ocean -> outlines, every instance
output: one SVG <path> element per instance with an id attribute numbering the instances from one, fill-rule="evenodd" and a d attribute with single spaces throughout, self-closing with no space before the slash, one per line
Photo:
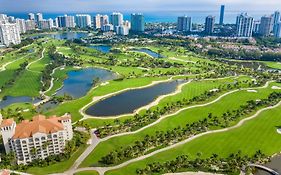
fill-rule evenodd
<path id="1" fill-rule="evenodd" d="M 143 12 L 145 19 L 146 22 L 176 22 L 178 16 L 186 15 L 192 17 L 192 22 L 195 23 L 204 23 L 205 19 L 206 16 L 211 15 L 216 16 L 216 22 L 220 21 L 219 20 L 219 11 L 162 11 L 160 12 Z M 224 23 L 228 24 L 235 23 L 236 19 L 236 16 L 242 12 L 236 11 L 225 11 Z M 43 13 L 43 15 L 44 19 L 55 18 L 58 16 L 65 15 L 63 14 L 72 15 L 79 14 L 79 12 L 75 13 Z M 248 12 L 249 15 L 255 18 L 255 20 L 260 19 L 261 16 L 265 15 L 269 15 L 273 13 L 273 12 L 254 11 L 252 12 Z M 7 15 L 16 17 L 17 18 L 27 19 L 27 14 L 29 13 L 6 13 Z M 132 12 L 123 12 L 124 18 L 126 20 L 130 20 L 130 16 Z M 110 16 L 111 12 L 103 12 L 105 13 L 100 12 L 99 14 L 106 14 Z M 91 14 L 89 15 L 94 16 L 99 13 L 84 13 L 87 14 Z"/>

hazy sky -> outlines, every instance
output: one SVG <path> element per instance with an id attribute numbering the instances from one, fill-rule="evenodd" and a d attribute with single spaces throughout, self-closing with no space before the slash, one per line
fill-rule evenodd
<path id="1" fill-rule="evenodd" d="M 0 0 L 0 12 L 27 12 L 31 11 L 50 12 L 96 12 L 119 11 L 172 11 L 176 10 L 180 11 L 193 10 L 197 11 L 216 10 L 218 9 L 220 4 L 224 4 L 227 6 L 227 10 L 232 11 L 268 11 L 281 10 L 281 0 Z"/>

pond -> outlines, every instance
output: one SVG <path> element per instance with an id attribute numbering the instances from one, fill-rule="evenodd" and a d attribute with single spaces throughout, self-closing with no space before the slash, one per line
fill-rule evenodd
<path id="1" fill-rule="evenodd" d="M 163 55 L 159 55 L 159 54 L 149 49 L 145 48 L 140 48 L 142 49 L 134 49 L 133 51 L 145 53 L 149 55 L 154 58 L 164 58 L 164 56 Z"/>
<path id="2" fill-rule="evenodd" d="M 85 32 L 60 32 L 62 33 L 58 33 L 42 34 L 34 35 L 30 37 L 30 38 L 34 39 L 42 37 L 48 37 L 60 40 L 65 40 L 63 39 L 68 40 L 79 39 L 83 38 L 88 37 L 89 34 Z"/>
<path id="3" fill-rule="evenodd" d="M 87 47 L 92 48 L 103 53 L 109 53 L 112 47 L 108 45 L 91 45 Z"/>
<path id="4" fill-rule="evenodd" d="M 132 113 L 137 109 L 144 106 L 149 104 L 154 101 L 157 97 L 171 93 L 175 91 L 179 85 L 185 82 L 184 80 L 174 80 L 176 81 L 172 81 L 160 83 L 149 87 L 138 89 L 133 89 L 116 95 L 105 99 L 98 102 L 87 109 L 86 109 L 85 113 L 89 115 L 96 116 L 115 116 L 125 114 Z"/>
<path id="5" fill-rule="evenodd" d="M 11 96 L 7 96 L 1 100 L 0 103 L 0 109 L 4 108 L 15 103 L 35 103 L 40 101 L 40 99 L 36 98 L 34 98 L 26 96 L 21 96 L 15 97 Z"/>
<path id="6" fill-rule="evenodd" d="M 117 78 L 116 74 L 110 71 L 104 69 L 98 68 L 86 68 L 84 69 L 76 70 L 68 72 L 68 78 L 64 80 L 63 85 L 63 87 L 56 92 L 57 97 L 58 96 L 62 96 L 65 94 L 72 96 L 74 98 L 79 98 L 83 96 L 94 86 L 93 81 L 98 79 L 99 82 L 103 82 Z"/>
<path id="7" fill-rule="evenodd" d="M 281 174 L 281 155 L 277 155 L 278 156 L 274 156 L 272 159 L 271 157 L 271 161 L 264 165 L 264 166 L 274 170 L 280 174 Z M 271 175 L 270 173 L 263 170 L 260 170 L 260 169 L 255 173 L 253 174 L 256 175 Z"/>

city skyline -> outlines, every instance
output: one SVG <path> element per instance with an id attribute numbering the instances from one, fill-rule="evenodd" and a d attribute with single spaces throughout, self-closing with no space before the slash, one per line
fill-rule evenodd
<path id="1" fill-rule="evenodd" d="M 154 0 L 144 0 L 140 2 L 129 2 L 125 0 L 115 1 L 97 1 L 79 0 L 81 1 L 73 0 L 62 0 L 58 1 L 52 0 L 46 0 L 43 2 L 38 3 L 38 0 L 27 0 L 23 1 L 17 0 L 0 0 L 0 12 L 26 12 L 30 11 L 51 12 L 88 12 L 123 11 L 139 11 L 143 12 L 156 11 L 185 11 L 183 10 L 192 11 L 200 11 L 204 8 L 204 11 L 209 11 L 216 10 L 222 4 L 226 4 L 228 11 L 262 11 L 266 12 L 275 10 L 281 4 L 276 0 L 270 0 L 266 1 L 257 0 L 254 4 L 251 2 L 247 2 L 240 0 L 236 1 L 232 0 L 224 1 L 226 0 L 219 0 L 215 2 L 210 0 L 198 0 L 195 2 L 183 0 L 166 1 Z M 13 5 L 17 3 L 17 6 Z M 64 7 L 63 9 L 60 7 Z"/>

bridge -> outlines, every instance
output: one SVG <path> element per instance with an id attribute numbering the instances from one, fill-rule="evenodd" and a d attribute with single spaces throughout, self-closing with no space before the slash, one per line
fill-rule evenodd
<path id="1" fill-rule="evenodd" d="M 273 175 L 281 175 L 279 173 L 274 170 L 269 168 L 262 165 L 254 164 L 249 164 L 248 167 L 255 167 L 268 172 Z"/>

